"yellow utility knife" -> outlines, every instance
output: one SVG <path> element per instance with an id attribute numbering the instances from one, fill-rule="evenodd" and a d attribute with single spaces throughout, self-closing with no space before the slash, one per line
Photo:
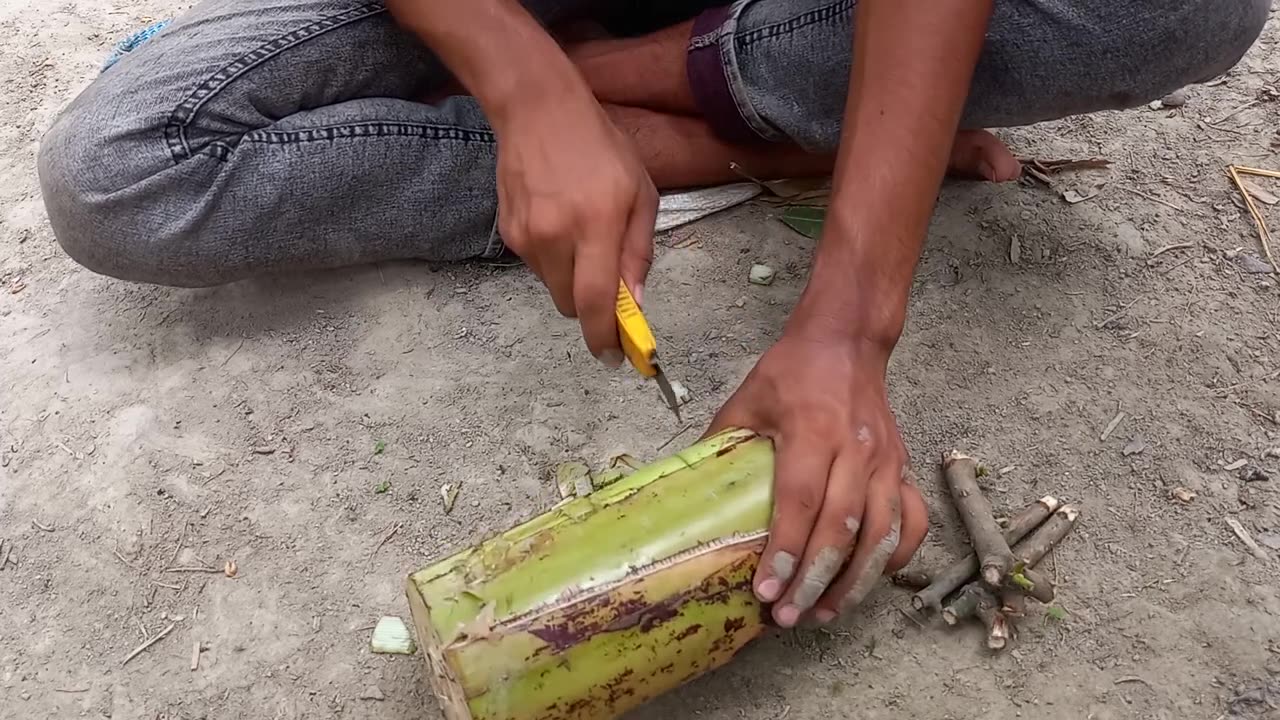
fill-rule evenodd
<path id="1" fill-rule="evenodd" d="M 656 341 L 646 319 L 625 283 L 620 280 L 616 306 L 616 316 L 622 348 L 626 356 L 635 369 L 645 377 L 655 378 L 666 403 L 675 415 L 678 422 L 682 422 L 678 407 L 678 402 L 672 387 L 658 364 Z"/>

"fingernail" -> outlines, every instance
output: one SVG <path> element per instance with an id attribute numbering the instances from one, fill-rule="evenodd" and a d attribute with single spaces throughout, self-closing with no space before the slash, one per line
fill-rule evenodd
<path id="1" fill-rule="evenodd" d="M 782 589 L 781 582 L 776 578 L 768 578 L 760 584 L 757 590 L 757 594 L 760 600 L 764 602 L 773 602 L 780 596 Z"/>
<path id="2" fill-rule="evenodd" d="M 994 168 L 990 163 L 984 160 L 978 163 L 979 170 L 983 176 L 985 178 L 990 181 L 995 181 L 996 175 Z"/>
<path id="3" fill-rule="evenodd" d="M 822 609 L 815 611 L 814 616 L 817 621 L 822 624 L 830 623 L 837 616 L 837 612 L 827 609 Z"/>
<path id="4" fill-rule="evenodd" d="M 610 349 L 603 352 L 600 357 L 600 361 L 611 368 L 617 369 L 622 365 L 624 358 L 622 352 L 616 349 Z"/>
<path id="5" fill-rule="evenodd" d="M 776 612 L 776 620 L 782 627 L 787 628 L 793 627 L 798 621 L 801 613 L 800 609 L 793 605 L 785 605 Z"/>
<path id="6" fill-rule="evenodd" d="M 637 283 L 634 289 L 633 295 L 637 305 L 643 306 L 644 292 L 644 283 Z"/>

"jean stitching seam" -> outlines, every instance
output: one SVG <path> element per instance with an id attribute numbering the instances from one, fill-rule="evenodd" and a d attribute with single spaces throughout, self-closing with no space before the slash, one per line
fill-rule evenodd
<path id="1" fill-rule="evenodd" d="M 249 70 L 287 49 L 344 25 L 386 12 L 385 6 L 376 2 L 370 2 L 335 15 L 325 17 L 273 39 L 225 65 L 196 87 L 187 98 L 177 105 L 171 114 L 165 128 L 165 138 L 175 162 L 194 155 L 187 136 L 187 129 L 194 120 L 201 107 L 215 97 L 233 81 Z"/>
<path id="2" fill-rule="evenodd" d="M 812 25 L 830 21 L 853 9 L 857 0 L 837 0 L 828 5 L 809 11 L 795 17 L 755 29 L 737 36 L 736 41 L 740 47 L 745 48 L 758 42 L 794 32 Z"/>
<path id="3" fill-rule="evenodd" d="M 738 0 L 733 5 L 723 26 L 720 42 L 721 65 L 725 73 L 728 87 L 740 117 L 755 133 L 765 140 L 776 141 L 782 139 L 782 135 L 758 113 L 745 96 L 744 86 L 745 82 L 740 71 L 737 58 L 738 42 L 737 28 L 743 11 L 755 0 Z"/>
<path id="4" fill-rule="evenodd" d="M 282 130 L 266 128 L 246 133 L 241 141 L 268 144 L 284 144 L 329 141 L 334 139 L 368 137 L 419 137 L 432 140 L 452 140 L 467 143 L 495 144 L 496 140 L 493 131 L 442 125 L 396 122 L 372 121 L 297 130 Z"/>

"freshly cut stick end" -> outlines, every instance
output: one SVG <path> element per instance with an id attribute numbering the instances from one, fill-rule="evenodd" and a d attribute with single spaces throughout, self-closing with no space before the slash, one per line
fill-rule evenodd
<path id="1" fill-rule="evenodd" d="M 982 577 L 984 582 L 991 588 L 1000 588 L 1004 583 L 1004 579 L 1006 574 L 1006 570 L 1001 564 L 993 563 L 985 564 L 982 570 Z"/>
<path id="2" fill-rule="evenodd" d="M 1055 512 L 1062 506 L 1061 501 L 1052 496 L 1046 496 L 1037 501 L 1042 505 L 1046 507 L 1050 513 Z"/>
<path id="3" fill-rule="evenodd" d="M 944 453 L 942 459 L 942 464 L 945 469 L 958 462 L 970 461 L 976 464 L 976 460 L 972 456 L 962 453 L 957 450 L 953 450 L 948 453 Z"/>

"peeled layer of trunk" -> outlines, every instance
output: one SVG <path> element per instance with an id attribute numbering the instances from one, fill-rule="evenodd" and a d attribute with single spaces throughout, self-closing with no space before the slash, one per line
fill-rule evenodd
<path id="1" fill-rule="evenodd" d="M 448 720 L 598 720 L 612 718 L 725 662 L 764 630 L 769 616 L 753 595 L 751 581 L 764 544 L 772 507 L 773 449 L 770 441 L 745 431 L 729 431 L 648 466 L 585 497 L 568 498 L 538 517 L 412 574 L 406 586 L 418 638 L 428 661 L 432 685 Z"/>

